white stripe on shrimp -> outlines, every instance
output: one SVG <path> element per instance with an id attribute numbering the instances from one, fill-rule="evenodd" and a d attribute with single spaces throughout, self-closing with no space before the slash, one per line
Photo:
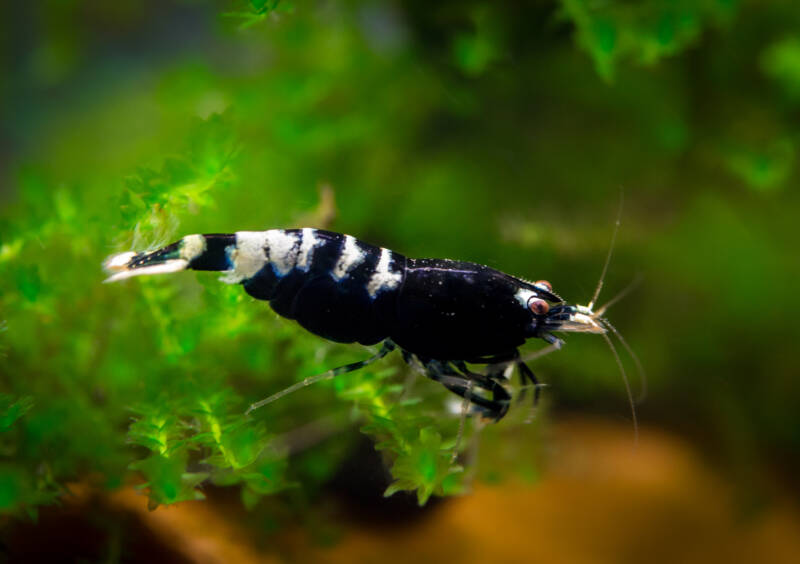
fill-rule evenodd
<path id="1" fill-rule="evenodd" d="M 297 255 L 296 267 L 304 271 L 308 271 L 313 256 L 314 248 L 321 240 L 316 237 L 316 230 L 312 228 L 303 228 L 301 236 L 301 244 L 298 256 Z"/>
<path id="2" fill-rule="evenodd" d="M 298 238 L 296 234 L 292 233 L 288 233 L 284 230 L 276 229 L 265 232 L 267 241 L 269 261 L 278 275 L 284 276 L 292 270 L 295 266 L 298 252 L 297 248 Z"/>
<path id="3" fill-rule="evenodd" d="M 229 248 L 229 258 L 233 267 L 220 280 L 230 284 L 238 283 L 253 277 L 267 262 L 266 249 L 268 232 L 240 231 L 235 233 L 235 248 Z"/>
<path id="4" fill-rule="evenodd" d="M 371 277 L 366 290 L 373 299 L 378 292 L 387 289 L 393 289 L 398 286 L 402 278 L 402 273 L 391 271 L 392 254 L 390 250 L 382 247 L 380 258 L 374 272 Z"/>
<path id="5" fill-rule="evenodd" d="M 347 276 L 348 272 L 364 261 L 366 257 L 366 253 L 359 247 L 355 238 L 349 235 L 345 235 L 345 241 L 338 261 L 333 270 L 332 274 L 338 281 Z"/>
<path id="6" fill-rule="evenodd" d="M 529 289 L 522 287 L 515 293 L 515 297 L 520 304 L 526 309 L 528 308 L 528 303 L 531 297 L 538 297 L 537 293 Z"/>
<path id="7" fill-rule="evenodd" d="M 206 240 L 203 235 L 196 234 L 183 237 L 180 249 L 180 258 L 190 262 L 200 256 L 206 249 Z"/>

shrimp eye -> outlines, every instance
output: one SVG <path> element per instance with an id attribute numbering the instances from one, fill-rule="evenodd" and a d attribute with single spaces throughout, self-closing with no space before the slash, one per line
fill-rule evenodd
<path id="1" fill-rule="evenodd" d="M 545 288 L 548 292 L 552 292 L 552 286 L 549 281 L 545 280 L 539 280 L 534 283 L 535 286 L 539 286 Z"/>
<path id="2" fill-rule="evenodd" d="M 528 307 L 534 314 L 539 315 L 545 315 L 549 310 L 549 306 L 548 302 L 542 299 L 533 297 L 528 302 Z"/>

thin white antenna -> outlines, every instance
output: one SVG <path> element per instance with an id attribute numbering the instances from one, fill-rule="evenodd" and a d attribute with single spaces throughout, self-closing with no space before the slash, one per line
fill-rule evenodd
<path id="1" fill-rule="evenodd" d="M 610 348 L 614 356 L 620 370 L 623 379 L 627 394 L 631 411 L 634 430 L 634 442 L 635 446 L 638 446 L 639 433 L 638 430 L 638 422 L 636 414 L 635 406 L 629 382 L 622 362 L 610 338 L 606 332 L 601 334 Z"/>
<path id="2" fill-rule="evenodd" d="M 611 242 L 598 284 L 592 298 L 587 307 L 591 311 L 596 302 L 602 289 L 604 282 L 612 256 L 617 236 L 621 222 L 621 218 L 623 206 L 623 195 L 621 190 L 620 195 L 620 202 L 617 216 Z"/>
<path id="3" fill-rule="evenodd" d="M 612 306 L 618 302 L 639 286 L 643 279 L 642 274 L 638 274 L 630 284 L 602 306 L 594 313 L 594 317 L 600 317 Z"/>
<path id="4" fill-rule="evenodd" d="M 617 329 L 609 322 L 605 319 L 602 319 L 603 324 L 607 326 L 615 335 L 633 360 L 635 364 L 640 377 L 641 389 L 639 394 L 635 401 L 636 405 L 642 403 L 647 396 L 648 390 L 648 382 L 646 373 L 640 360 L 628 343 Z"/>

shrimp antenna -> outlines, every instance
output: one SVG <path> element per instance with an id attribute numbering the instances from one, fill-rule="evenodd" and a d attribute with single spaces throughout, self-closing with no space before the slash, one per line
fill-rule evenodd
<path id="1" fill-rule="evenodd" d="M 641 385 L 641 389 L 639 394 L 635 401 L 636 405 L 642 403 L 647 396 L 648 390 L 648 381 L 646 373 L 640 360 L 632 348 L 617 329 L 606 319 L 603 318 L 602 321 L 605 326 L 609 328 L 618 339 L 635 363 L 640 379 Z"/>
<path id="2" fill-rule="evenodd" d="M 626 390 L 630 406 L 634 431 L 634 444 L 638 446 L 639 433 L 638 430 L 638 422 L 633 397 L 628 379 L 622 361 L 611 340 L 607 333 L 602 333 L 603 337 L 610 348 L 614 356 L 620 370 Z"/>
<path id="3" fill-rule="evenodd" d="M 611 241 L 604 265 L 595 291 L 592 298 L 587 307 L 591 311 L 596 302 L 603 287 L 604 282 L 612 256 L 618 233 L 621 222 L 621 217 L 624 203 L 622 191 L 620 193 L 620 201 L 617 216 Z"/>
<path id="4" fill-rule="evenodd" d="M 633 281 L 626 287 L 603 305 L 593 314 L 597 317 L 600 317 L 612 306 L 620 301 L 641 284 L 643 277 L 641 274 L 637 274 Z"/>

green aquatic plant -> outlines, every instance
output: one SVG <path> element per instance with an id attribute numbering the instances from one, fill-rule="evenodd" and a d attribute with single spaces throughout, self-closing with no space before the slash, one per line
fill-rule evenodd
<path id="1" fill-rule="evenodd" d="M 725 163 L 730 171 L 738 177 L 747 185 L 755 190 L 773 190 L 783 185 L 790 176 L 794 167 L 795 155 L 795 145 L 791 139 L 781 139 L 757 148 L 743 147 L 730 148 L 726 156 Z"/>
<path id="2" fill-rule="evenodd" d="M 653 65 L 663 58 L 677 54 L 696 42 L 705 28 L 728 21 L 737 7 L 738 0 L 647 0 L 639 2 L 630 2 L 622 0 L 599 1 L 593 0 L 561 0 L 564 16 L 574 23 L 576 41 L 593 59 L 597 71 L 605 80 L 612 80 L 618 64 L 629 61 L 645 65 Z"/>
<path id="3" fill-rule="evenodd" d="M 471 260 L 531 279 L 549 278 L 570 301 L 587 297 L 602 258 L 620 184 L 625 187 L 626 207 L 615 263 L 606 286 L 610 296 L 640 270 L 647 282 L 614 309 L 614 320 L 652 373 L 645 418 L 684 429 L 690 420 L 747 469 L 800 450 L 791 357 L 794 313 L 800 309 L 795 287 L 796 107 L 798 10 L 792 2 L 555 0 L 538 2 L 220 2 L 104 3 L 69 0 L 0 17 L 6 47 L 0 186 L 0 512 L 25 516 L 59 500 L 77 480 L 105 490 L 133 484 L 148 494 L 152 506 L 201 497 L 211 483 L 236 489 L 253 510 L 312 499 L 337 471 L 364 434 L 376 445 L 398 489 L 415 492 L 419 501 L 468 489 L 472 478 L 495 483 L 512 474 L 534 481 L 539 476 L 544 410 L 527 426 L 528 405 L 480 431 L 480 449 L 472 439 L 475 421 L 469 420 L 456 463 L 451 460 L 459 419 L 446 406 L 456 398 L 439 384 L 412 375 L 395 354 L 364 370 L 315 385 L 245 416 L 247 405 L 308 377 L 369 356 L 375 351 L 316 338 L 212 273 L 189 273 L 103 285 L 102 262 L 113 253 L 151 248 L 188 234 L 305 226 L 332 228 L 409 255 Z M 575 412 L 626 413 L 618 373 L 602 344 L 575 337 L 562 353 L 538 360 L 532 368 L 552 386 L 543 396 Z M 743 300 L 757 287 L 770 295 L 743 324 Z M 317 214 L 319 186 L 329 186 L 338 206 Z M 740 346 L 757 338 L 759 355 Z"/>
<path id="4" fill-rule="evenodd" d="M 56 214 L 33 227 L 24 220 L 7 233 L 16 236 L 3 246 L 6 259 L 2 303 L 9 331 L 2 333 L 10 354 L 1 360 L 6 370 L 37 372 L 36 380 L 14 380 L 14 395 L 2 395 L 3 451 L 11 460 L 3 466 L 5 485 L 0 500 L 4 511 L 27 509 L 52 501 L 66 482 L 82 478 L 87 470 L 101 475 L 106 485 L 119 485 L 138 475 L 152 506 L 202 498 L 202 485 L 240 486 L 244 503 L 252 507 L 263 497 L 297 485 L 288 452 L 296 446 L 285 436 L 316 411 L 327 411 L 331 385 L 340 401 L 351 406 L 341 429 L 360 425 L 390 460 L 397 481 L 386 494 L 402 489 L 416 490 L 422 504 L 434 493 L 442 495 L 456 491 L 460 468 L 450 462 L 452 446 L 444 447 L 440 433 L 455 432 L 453 422 L 436 416 L 433 405 L 405 395 L 393 366 L 345 376 L 246 416 L 245 406 L 295 379 L 322 371 L 359 353 L 351 347 L 333 346 L 268 313 L 268 309 L 236 287 L 221 284 L 208 274 L 141 281 L 127 286 L 104 286 L 98 268 L 102 254 L 118 249 L 148 248 L 175 238 L 185 218 L 217 208 L 216 200 L 230 193 L 237 181 L 236 156 L 244 150 L 234 137 L 230 118 L 216 115 L 192 127 L 184 150 L 165 159 L 159 167 L 140 167 L 124 180 L 115 206 L 119 213 L 111 229 L 92 217 L 99 210 L 78 193 L 58 191 Z M 337 466 L 329 463 L 316 480 L 324 481 Z M 58 330 L 69 325 L 71 337 L 63 341 Z M 52 279 L 67 275 L 70 284 L 51 284 Z"/>
<path id="5" fill-rule="evenodd" d="M 224 12 L 223 16 L 229 18 L 240 20 L 239 29 L 246 29 L 262 22 L 273 13 L 281 11 L 287 12 L 291 12 L 293 8 L 292 3 L 285 0 L 248 0 L 237 2 L 237 4 L 245 4 L 240 9 Z"/>
<path id="6" fill-rule="evenodd" d="M 121 221 L 118 227 L 125 233 L 133 233 L 126 242 L 132 249 L 163 244 L 169 239 L 175 237 L 181 214 L 199 213 L 214 206 L 212 190 L 221 191 L 234 180 L 232 164 L 237 152 L 236 144 L 229 127 L 224 126 L 221 116 L 213 116 L 204 122 L 196 124 L 189 136 L 186 149 L 182 154 L 168 157 L 159 170 L 140 166 L 135 173 L 125 178 L 125 187 L 120 196 L 119 207 L 121 214 Z"/>

